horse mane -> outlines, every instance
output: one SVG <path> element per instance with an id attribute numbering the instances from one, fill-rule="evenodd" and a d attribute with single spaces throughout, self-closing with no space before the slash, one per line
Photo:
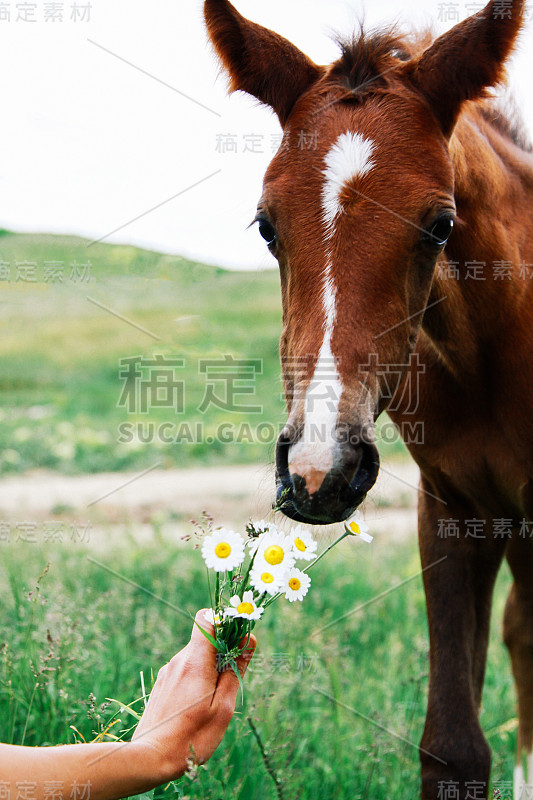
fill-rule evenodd
<path id="1" fill-rule="evenodd" d="M 512 140 L 516 146 L 526 152 L 533 152 L 533 146 L 526 126 L 515 99 L 510 92 L 506 92 L 505 96 L 499 97 L 492 97 L 485 101 L 480 107 L 481 113 L 485 120 L 501 133 L 504 136 Z"/>
<path id="2" fill-rule="evenodd" d="M 350 90 L 356 99 L 361 99 L 364 95 L 374 92 L 378 89 L 389 89 L 391 84 L 390 75 L 400 62 L 405 62 L 422 50 L 430 43 L 431 38 L 428 33 L 410 37 L 399 32 L 397 28 L 375 30 L 368 33 L 361 27 L 359 31 L 354 33 L 350 38 L 337 37 L 336 42 L 341 50 L 341 57 L 333 64 L 328 78 L 340 80 L 344 88 Z"/>
<path id="3" fill-rule="evenodd" d="M 326 75 L 323 89 L 334 88 L 344 90 L 343 101 L 361 103 L 369 94 L 381 94 L 391 90 L 394 78 L 395 68 L 422 52 L 430 45 L 434 38 L 433 32 L 428 29 L 413 35 L 402 34 L 397 28 L 382 29 L 366 32 L 362 27 L 349 38 L 337 37 L 336 41 L 341 51 L 341 57 L 331 65 Z M 505 97 L 491 96 L 478 101 L 478 106 L 483 118 L 504 136 L 511 140 L 516 146 L 527 152 L 531 152 L 533 147 L 520 111 L 511 94 L 506 90 Z"/>

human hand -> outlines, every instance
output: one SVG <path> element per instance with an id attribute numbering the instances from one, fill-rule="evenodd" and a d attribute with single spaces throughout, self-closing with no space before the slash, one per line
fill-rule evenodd
<path id="1" fill-rule="evenodd" d="M 179 777 L 187 769 L 187 759 L 193 755 L 197 763 L 203 763 L 209 759 L 219 744 L 233 715 L 239 682 L 232 668 L 218 674 L 215 648 L 197 627 L 197 624 L 213 636 L 213 626 L 204 619 L 205 609 L 197 612 L 190 642 L 165 665 L 160 669 L 146 708 L 132 739 L 142 751 L 147 759 L 152 760 L 160 783 Z M 243 677 L 256 645 L 255 637 L 251 636 L 246 649 L 237 660 L 239 671 Z"/>

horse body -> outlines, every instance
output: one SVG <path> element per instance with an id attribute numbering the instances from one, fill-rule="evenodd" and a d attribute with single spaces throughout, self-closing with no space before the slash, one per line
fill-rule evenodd
<path id="1" fill-rule="evenodd" d="M 278 490 L 288 517 L 317 524 L 347 519 L 373 485 L 379 468 L 373 422 L 387 408 L 420 468 L 419 538 L 430 633 L 430 672 L 428 710 L 421 746 L 422 799 L 486 797 L 489 789 L 490 753 L 479 724 L 493 585 L 503 557 L 507 557 L 514 579 L 505 614 L 504 630 L 517 688 L 519 716 L 519 755 L 525 750 L 533 782 L 533 580 L 533 431 L 533 386 L 529 367 L 533 354 L 533 155 L 520 130 L 484 96 L 486 88 L 498 83 L 522 22 L 523 3 L 515 0 L 502 16 L 493 3 L 433 42 L 423 37 L 413 44 L 390 32 L 345 43 L 341 59 L 328 67 L 318 67 L 286 39 L 243 18 L 228 0 L 205 0 L 205 15 L 210 36 L 235 88 L 246 91 L 275 109 L 284 130 L 283 142 L 266 173 L 257 215 L 260 231 L 280 264 L 283 324 L 280 349 L 289 417 L 277 445 Z M 314 152 L 300 147 L 304 132 L 318 133 Z M 514 788 L 518 795 L 526 777 L 517 762 Z"/>
<path id="2" fill-rule="evenodd" d="M 460 223 L 437 270 L 416 348 L 426 371 L 418 379 L 416 422 L 422 425 L 423 441 L 406 442 L 421 471 L 419 507 L 419 536 L 430 631 L 431 682 L 426 725 L 421 745 L 424 799 L 445 796 L 443 786 L 458 783 L 459 792 L 488 784 L 489 753 L 478 722 L 486 659 L 493 585 L 503 557 L 507 557 L 514 579 L 504 618 L 504 637 L 510 652 L 519 703 L 519 753 L 528 752 L 529 781 L 533 779 L 533 544 L 530 537 L 533 506 L 533 399 L 530 369 L 533 357 L 533 283 L 527 263 L 533 250 L 533 235 L 530 210 L 533 199 L 533 158 L 485 118 L 478 107 L 463 115 L 449 144 L 455 169 L 455 197 Z M 399 428 L 412 429 L 412 412 L 399 406 L 391 415 Z M 515 799 L 523 796 L 524 775 L 520 762 L 514 771 Z M 426 753 L 439 754 L 454 768 L 445 768 Z M 459 277 L 450 274 L 450 265 L 457 266 Z M 469 264 L 478 270 L 468 276 Z"/>
<path id="3" fill-rule="evenodd" d="M 529 365 L 533 360 L 533 279 L 528 260 L 533 254 L 533 157 L 487 120 L 479 107 L 474 106 L 458 123 L 449 146 L 455 170 L 455 197 L 458 221 L 444 258 L 438 263 L 417 344 L 425 372 L 421 377 L 416 418 L 423 426 L 423 444 L 406 442 L 426 479 L 447 494 L 452 491 L 492 518 L 513 517 L 515 521 L 531 519 L 533 508 L 533 401 Z M 409 414 L 400 408 L 390 412 L 400 429 L 409 421 Z"/>

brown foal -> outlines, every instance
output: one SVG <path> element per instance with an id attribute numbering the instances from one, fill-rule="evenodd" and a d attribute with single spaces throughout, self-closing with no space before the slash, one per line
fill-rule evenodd
<path id="1" fill-rule="evenodd" d="M 524 2 L 492 3 L 432 42 L 428 35 L 408 39 L 389 31 L 356 37 L 343 45 L 341 58 L 328 67 L 318 66 L 284 38 L 242 17 L 228 0 L 205 0 L 205 16 L 210 37 L 235 90 L 246 91 L 274 109 L 284 130 L 283 143 L 267 171 L 257 214 L 260 232 L 279 262 L 283 302 L 282 363 L 289 418 L 277 444 L 278 491 L 288 517 L 317 525 L 347 519 L 375 482 L 379 466 L 374 429 L 375 418 L 387 408 L 420 468 L 419 536 L 430 632 L 430 673 L 427 717 L 421 744 L 422 799 L 488 797 L 491 755 L 479 723 L 494 580 L 505 555 L 515 578 L 505 612 L 504 631 L 518 692 L 519 746 L 514 791 L 521 792 L 526 777 L 521 760 L 525 750 L 533 783 L 533 525 L 533 382 L 530 369 L 533 353 L 533 263 L 533 157 L 518 118 L 505 112 L 487 90 L 502 81 L 505 61 L 513 48 L 523 19 Z M 312 135 L 313 148 L 301 146 Z"/>

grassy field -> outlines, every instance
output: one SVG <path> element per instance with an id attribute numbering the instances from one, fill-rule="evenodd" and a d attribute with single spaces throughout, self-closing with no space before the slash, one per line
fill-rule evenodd
<path id="1" fill-rule="evenodd" d="M 21 474 L 38 467 L 71 473 L 209 464 L 269 462 L 274 439 L 257 435 L 261 425 L 277 429 L 285 420 L 278 355 L 281 320 L 278 275 L 273 272 L 236 273 L 134 248 L 90 243 L 79 238 L 0 233 L 0 474 Z M 301 606 L 275 605 L 258 628 L 259 648 L 247 677 L 244 705 L 239 707 L 221 749 L 195 779 L 184 778 L 164 795 L 208 800 L 314 800 L 318 797 L 358 800 L 412 800 L 417 794 L 419 775 L 417 743 L 423 726 L 427 688 L 427 627 L 420 576 L 324 630 L 319 629 L 420 571 L 416 546 L 376 544 L 365 551 L 346 541 L 316 569 L 311 593 Z M 191 622 L 156 597 L 192 612 L 209 602 L 200 553 L 164 536 L 154 519 L 141 518 L 152 531 L 143 547 L 125 522 L 118 536 L 110 529 L 104 554 L 97 555 L 116 575 L 90 559 L 97 552 L 80 543 L 44 544 L 0 541 L 0 742 L 43 745 L 125 735 L 135 720 L 119 704 L 134 703 L 141 695 L 140 671 L 147 679 L 187 641 Z M 492 748 L 494 780 L 511 779 L 516 722 L 508 659 L 500 638 L 500 621 L 509 578 L 504 569 L 498 583 L 482 722 Z M 119 371 L 127 358 L 152 358 L 183 359 L 176 378 L 184 393 L 183 409 L 168 408 L 151 401 L 145 414 L 138 396 L 133 410 L 119 403 L 125 385 Z M 240 361 L 246 370 L 220 384 L 201 369 L 202 358 L 228 369 L 227 357 Z M 194 439 L 168 443 L 156 438 L 162 424 L 173 434 L 185 422 Z M 281 788 L 275 787 L 250 726 L 256 724 Z M 379 442 L 382 455 L 403 457 L 406 451 L 398 439 Z M 225 392 L 233 378 L 243 381 L 230 409 Z M 132 425 L 136 435 L 129 441 L 119 441 L 123 424 Z M 205 403 L 210 381 L 216 397 Z M 261 407 L 253 412 L 241 407 L 250 404 Z"/>
<path id="2" fill-rule="evenodd" d="M 274 437 L 285 420 L 278 352 L 282 316 L 277 272 L 232 272 L 126 246 L 92 244 L 77 237 L 0 233 L 0 359 L 0 475 L 41 467 L 74 473 L 147 468 L 157 462 L 164 466 L 265 461 L 272 457 Z M 153 380 L 158 371 L 143 363 L 137 382 L 125 383 L 124 358 L 150 358 L 182 359 L 183 366 L 170 367 L 176 386 L 167 390 L 171 408 L 156 404 Z M 130 409 L 129 405 L 136 389 L 141 394 L 143 385 L 149 401 L 146 414 L 139 395 Z M 398 439 L 382 446 L 383 452 L 405 452 Z M 226 356 L 241 363 L 226 363 Z"/>
<path id="3" fill-rule="evenodd" d="M 321 627 L 420 570 L 415 546 L 388 547 L 383 543 L 368 549 L 347 541 L 318 566 L 310 594 L 299 607 L 279 603 L 270 610 L 257 629 L 259 648 L 247 677 L 244 706 L 240 706 L 220 750 L 194 782 L 184 777 L 173 791 L 186 798 L 263 800 L 279 796 L 251 732 L 248 717 L 254 721 L 280 780 L 284 799 L 313 800 L 318 797 L 383 800 L 412 800 L 418 795 L 418 755 L 416 747 L 398 739 L 385 728 L 416 744 L 423 728 L 427 683 L 427 629 L 420 576 L 320 633 Z M 94 739 L 118 712 L 118 703 L 107 704 L 106 697 L 129 703 L 140 696 L 140 669 L 148 679 L 186 641 L 191 625 L 180 614 L 89 560 L 83 546 L 4 546 L 0 572 L 0 741 L 38 745 Z M 133 541 L 101 558 L 116 572 L 158 596 L 191 612 L 208 602 L 200 553 L 158 539 L 140 550 Z M 493 780 L 511 779 L 515 735 L 514 700 L 507 655 L 501 642 L 500 621 L 509 579 L 506 569 L 498 580 L 482 719 L 493 753 Z M 133 723 L 125 711 L 111 730 L 117 735 Z"/>

